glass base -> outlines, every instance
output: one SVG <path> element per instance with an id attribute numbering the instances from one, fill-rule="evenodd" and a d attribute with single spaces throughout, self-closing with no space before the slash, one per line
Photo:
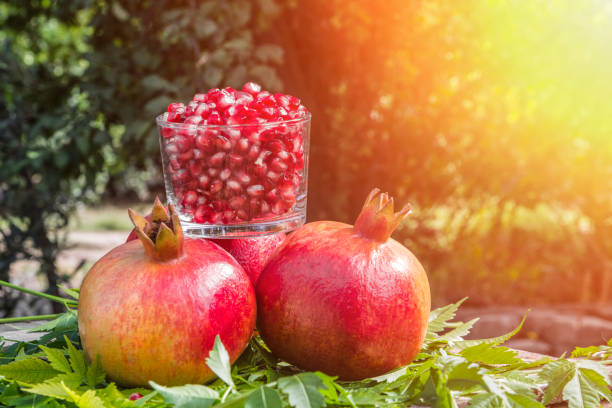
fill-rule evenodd
<path id="1" fill-rule="evenodd" d="M 243 238 L 262 236 L 282 232 L 288 232 L 300 227 L 304 224 L 306 216 L 305 212 L 294 212 L 289 216 L 283 216 L 268 220 L 262 221 L 239 224 L 229 224 L 225 225 L 219 224 L 199 224 L 181 220 L 181 225 L 185 236 L 196 238 L 211 238 L 220 239 Z"/>

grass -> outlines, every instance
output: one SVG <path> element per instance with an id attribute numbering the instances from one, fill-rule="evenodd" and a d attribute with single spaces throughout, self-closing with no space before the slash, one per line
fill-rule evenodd
<path id="1" fill-rule="evenodd" d="M 119 206 L 106 204 L 94 207 L 84 207 L 79 209 L 71 221 L 69 229 L 73 231 L 129 231 L 133 227 L 127 213 L 127 209 L 131 208 L 139 213 L 144 214 L 148 213 L 150 209 L 148 204 L 134 203 Z"/>

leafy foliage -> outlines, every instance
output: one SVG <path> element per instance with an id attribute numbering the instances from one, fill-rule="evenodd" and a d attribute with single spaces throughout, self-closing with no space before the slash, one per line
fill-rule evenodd
<path id="1" fill-rule="evenodd" d="M 479 340 L 468 347 L 458 350 L 454 345 L 459 339 L 455 336 L 445 336 L 444 330 L 465 326 L 462 322 L 450 321 L 462 301 L 431 312 L 432 326 L 422 350 L 413 363 L 382 376 L 355 382 L 343 382 L 322 373 L 301 372 L 296 368 L 271 358 L 260 338 L 253 338 L 248 348 L 232 368 L 225 357 L 227 353 L 221 341 L 217 338 L 207 363 L 220 378 L 207 385 L 190 385 L 167 387 L 151 382 L 152 389 L 121 389 L 106 379 L 97 362 L 87 362 L 82 351 L 65 336 L 66 327 L 48 325 L 49 334 L 57 331 L 49 342 L 18 343 L 3 349 L 0 355 L 0 403 L 10 407 L 21 407 L 36 402 L 37 406 L 116 407 L 217 407 L 278 408 L 282 407 L 319 408 L 324 406 L 349 407 L 402 407 L 414 404 L 443 408 L 453 408 L 468 401 L 468 407 L 491 408 L 541 408 L 552 401 L 567 401 L 570 408 L 598 407 L 601 400 L 611 400 L 609 373 L 604 365 L 594 360 L 570 359 L 524 361 L 513 351 L 490 339 Z M 134 402 L 127 398 L 135 392 L 144 396 Z"/>

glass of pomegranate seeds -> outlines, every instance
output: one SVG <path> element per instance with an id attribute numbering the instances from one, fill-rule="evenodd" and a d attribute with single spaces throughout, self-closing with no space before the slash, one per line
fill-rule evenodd
<path id="1" fill-rule="evenodd" d="M 167 200 L 176 206 L 185 232 L 191 236 L 214 237 L 239 237 L 260 235 L 297 228 L 305 222 L 310 114 L 297 97 L 265 91 L 258 85 L 249 81 L 240 92 L 231 88 L 213 89 L 204 94 L 196 94 L 186 106 L 182 103 L 170 103 L 167 112 L 157 117 Z"/>

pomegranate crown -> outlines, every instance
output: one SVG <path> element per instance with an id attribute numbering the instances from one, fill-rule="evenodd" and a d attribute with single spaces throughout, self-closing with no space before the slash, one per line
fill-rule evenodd
<path id="1" fill-rule="evenodd" d="M 128 209 L 128 213 L 131 220 L 135 227 L 136 234 L 141 242 L 147 255 L 152 259 L 158 261 L 168 261 L 182 256 L 183 252 L 183 243 L 184 239 L 182 230 L 178 216 L 174 205 L 170 204 L 167 212 L 157 196 L 149 220 L 141 216 L 131 209 Z"/>
<path id="2" fill-rule="evenodd" d="M 394 212 L 394 200 L 386 193 L 382 193 L 378 188 L 374 188 L 370 193 L 366 199 L 363 207 L 354 225 L 355 231 L 364 237 L 379 242 L 386 242 L 399 224 L 411 211 L 411 206 L 407 203 L 399 212 Z"/>

